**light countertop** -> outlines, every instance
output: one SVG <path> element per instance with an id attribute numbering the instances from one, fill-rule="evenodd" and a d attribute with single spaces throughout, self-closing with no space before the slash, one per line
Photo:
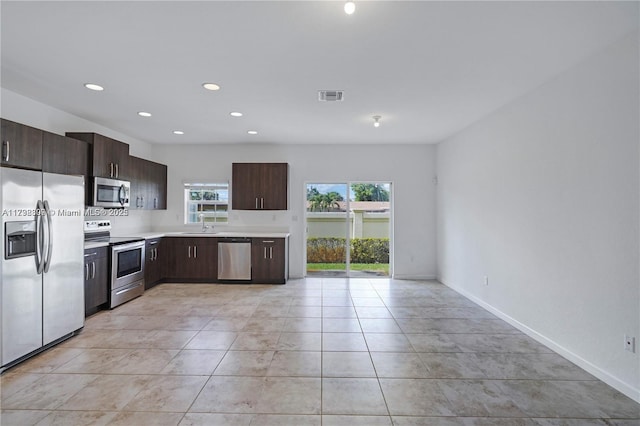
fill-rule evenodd
<path id="1" fill-rule="evenodd" d="M 201 238 L 288 238 L 291 234 L 287 232 L 273 232 L 251 231 L 231 231 L 209 232 L 188 231 L 162 232 L 152 232 L 130 233 L 114 235 L 113 236 L 137 238 L 142 238 L 146 240 L 165 237 Z M 91 241 L 85 242 L 84 249 L 88 249 L 108 246 L 108 242 L 96 242 Z"/>
<path id="2" fill-rule="evenodd" d="M 90 241 L 84 243 L 84 248 L 85 250 L 90 249 L 103 247 L 107 247 L 108 246 L 108 242 L 96 242 Z"/>
<path id="3" fill-rule="evenodd" d="M 191 238 L 195 237 L 232 238 L 286 238 L 290 236 L 290 233 L 286 232 L 256 231 L 231 231 L 207 232 L 191 231 L 159 232 L 152 232 L 134 233 L 117 236 L 136 237 L 147 239 L 151 239 L 165 237 L 186 237 Z"/>

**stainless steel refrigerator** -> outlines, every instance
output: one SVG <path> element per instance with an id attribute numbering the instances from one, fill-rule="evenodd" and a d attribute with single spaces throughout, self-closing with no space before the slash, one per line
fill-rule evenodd
<path id="1" fill-rule="evenodd" d="M 84 177 L 71 176 L 0 167 L 2 224 L 1 264 L 0 268 L 1 284 L 0 300 L 1 308 L 1 357 L 0 372 L 24 357 L 69 336 L 84 326 L 84 281 L 83 270 L 84 238 L 83 231 L 84 209 Z"/>

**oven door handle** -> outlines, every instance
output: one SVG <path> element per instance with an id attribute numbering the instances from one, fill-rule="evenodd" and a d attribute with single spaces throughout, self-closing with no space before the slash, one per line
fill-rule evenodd
<path id="1" fill-rule="evenodd" d="M 117 252 L 123 251 L 131 249 L 142 248 L 144 248 L 145 244 L 143 240 L 139 242 L 134 242 L 113 246 L 112 247 L 112 252 L 116 253 Z"/>

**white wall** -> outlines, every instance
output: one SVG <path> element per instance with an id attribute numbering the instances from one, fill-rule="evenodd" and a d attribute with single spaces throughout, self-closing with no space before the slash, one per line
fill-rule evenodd
<path id="1" fill-rule="evenodd" d="M 441 281 L 491 309 L 613 386 L 640 402 L 640 357 L 623 349 L 623 335 L 628 334 L 640 339 L 639 211 L 639 105 L 638 36 L 636 32 L 470 127 L 437 146 L 437 202 L 438 276 Z M 488 276 L 488 287 L 483 284 L 483 276 Z"/>
<path id="2" fill-rule="evenodd" d="M 0 116 L 6 119 L 61 135 L 68 131 L 95 132 L 121 141 L 130 144 L 130 154 L 151 160 L 155 159 L 151 144 L 135 139 L 105 127 L 26 97 L 3 88 L 0 92 Z M 129 210 L 129 217 L 115 217 L 106 215 L 101 215 L 94 217 L 86 217 L 87 220 L 98 219 L 111 219 L 114 235 L 151 230 L 151 217 L 149 211 L 141 211 Z"/>
<path id="3" fill-rule="evenodd" d="M 155 161 L 151 144 L 144 142 L 95 123 L 52 107 L 3 88 L 0 88 L 0 116 L 6 119 L 58 134 L 63 135 L 67 132 L 94 132 L 129 144 L 131 155 Z"/>
<path id="4" fill-rule="evenodd" d="M 5 89 L 0 90 L 0 117 L 59 134 L 69 131 L 95 132 L 128 143 L 132 155 L 168 164 L 168 211 L 130 211 L 128 217 L 111 217 L 114 235 L 152 230 L 173 230 L 188 229 L 183 224 L 183 201 L 182 182 L 191 179 L 231 180 L 231 163 L 236 162 L 288 162 L 290 166 L 290 209 L 285 212 L 230 212 L 230 225 L 241 227 L 272 227 L 291 232 L 290 247 L 290 274 L 295 277 L 304 275 L 304 214 L 305 182 L 318 181 L 388 181 L 394 183 L 393 192 L 395 211 L 395 276 L 403 278 L 434 278 L 436 274 L 435 251 L 435 189 L 432 182 L 435 171 L 435 147 L 431 145 L 311 145 L 224 145 L 160 146 L 146 143 Z"/>
<path id="5" fill-rule="evenodd" d="M 167 146 L 156 149 L 160 161 L 168 165 L 168 211 L 153 212 L 154 226 L 157 230 L 184 229 L 182 183 L 191 179 L 199 179 L 231 181 L 232 162 L 287 162 L 290 166 L 289 172 L 290 194 L 289 210 L 284 212 L 266 212 L 234 211 L 230 213 L 230 226 L 266 226 L 279 227 L 290 231 L 290 276 L 299 278 L 304 272 L 304 244 L 305 182 L 384 181 L 393 182 L 395 277 L 432 278 L 436 275 L 435 256 L 435 189 L 432 182 L 435 171 L 435 147 L 431 145 L 271 145 L 247 144 L 243 145 L 207 145 Z"/>

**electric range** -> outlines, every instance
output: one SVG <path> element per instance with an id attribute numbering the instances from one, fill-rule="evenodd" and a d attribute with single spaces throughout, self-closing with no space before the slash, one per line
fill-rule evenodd
<path id="1" fill-rule="evenodd" d="M 114 237 L 110 236 L 111 226 L 110 220 L 85 221 L 84 227 L 85 233 L 85 241 L 96 242 L 107 242 L 109 247 L 110 284 L 109 307 L 113 308 L 143 294 L 145 286 L 144 277 L 145 251 L 145 240 L 140 237 Z"/>

